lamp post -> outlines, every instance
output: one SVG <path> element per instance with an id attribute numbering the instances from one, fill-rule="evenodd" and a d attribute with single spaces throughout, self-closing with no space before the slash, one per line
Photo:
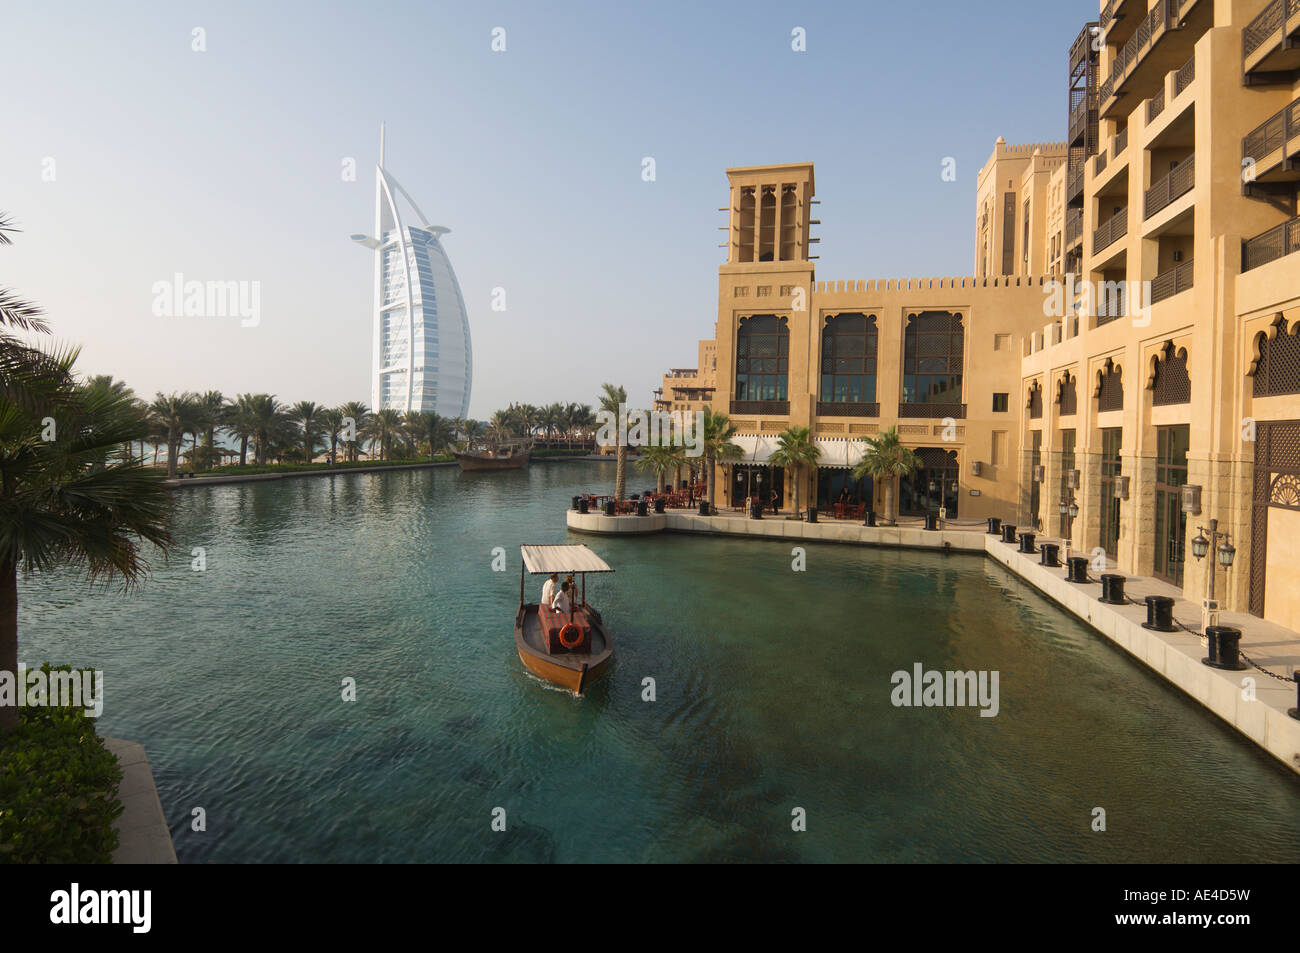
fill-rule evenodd
<path id="1" fill-rule="evenodd" d="M 1058 511 L 1062 521 L 1064 550 L 1068 559 L 1072 542 L 1072 530 L 1073 522 L 1078 515 L 1079 509 L 1074 497 L 1074 491 L 1071 487 L 1068 497 L 1063 497 L 1058 504 Z"/>
<path id="2" fill-rule="evenodd" d="M 1193 554 L 1199 562 L 1213 549 L 1218 563 L 1226 570 L 1230 569 L 1235 559 L 1235 550 L 1230 541 L 1230 533 L 1218 532 L 1218 519 L 1210 519 L 1209 536 L 1205 536 L 1205 528 L 1197 526 L 1198 535 L 1191 541 Z M 1215 596 L 1216 566 L 1212 560 L 1207 570 L 1207 596 L 1202 605 L 1202 616 L 1203 630 L 1213 625 L 1218 625 L 1219 608 Z"/>

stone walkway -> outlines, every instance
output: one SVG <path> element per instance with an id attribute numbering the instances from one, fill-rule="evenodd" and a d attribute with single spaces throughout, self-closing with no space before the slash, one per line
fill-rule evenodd
<path id="1" fill-rule="evenodd" d="M 119 846 L 113 856 L 113 864 L 177 864 L 177 859 L 171 837 L 143 745 L 106 736 L 103 743 L 117 757 L 123 773 L 118 795 L 124 810 L 114 824 L 120 835 Z"/>

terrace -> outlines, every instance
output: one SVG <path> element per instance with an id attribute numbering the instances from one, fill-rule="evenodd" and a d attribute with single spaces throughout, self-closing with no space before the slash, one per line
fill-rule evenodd
<path id="1" fill-rule="evenodd" d="M 1192 55 L 1195 43 L 1212 25 L 1213 3 L 1202 0 L 1160 0 L 1145 15 L 1137 19 L 1137 27 L 1114 56 L 1109 75 L 1101 87 L 1099 97 L 1101 118 L 1118 118 L 1131 109 L 1132 96 L 1139 99 L 1152 97 L 1161 88 L 1168 73 L 1183 66 Z M 1107 37 L 1108 44 L 1116 38 L 1113 30 Z"/>
<path id="2" fill-rule="evenodd" d="M 1265 8 L 1243 31 L 1243 82 L 1249 86 L 1292 81 L 1300 70 L 1300 30 L 1300 0 L 1273 0 Z"/>

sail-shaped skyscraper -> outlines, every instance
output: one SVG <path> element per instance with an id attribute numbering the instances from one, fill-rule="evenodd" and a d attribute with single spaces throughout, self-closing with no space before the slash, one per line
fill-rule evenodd
<path id="1" fill-rule="evenodd" d="M 379 160 L 377 169 L 374 235 L 352 234 L 351 239 L 375 251 L 371 406 L 375 409 L 437 413 L 444 417 L 461 418 L 468 416 L 472 377 L 472 353 L 468 316 L 459 284 L 440 240 L 450 229 L 430 224 L 411 197 L 385 168 L 385 129 L 381 126 Z M 408 204 L 418 225 L 405 222 L 397 201 L 399 195 Z"/>

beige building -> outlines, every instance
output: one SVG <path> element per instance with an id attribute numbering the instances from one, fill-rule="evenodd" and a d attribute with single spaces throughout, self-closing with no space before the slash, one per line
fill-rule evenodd
<path id="1" fill-rule="evenodd" d="M 900 511 L 919 515 L 943 507 L 959 520 L 996 515 L 1058 538 L 1126 573 L 1159 576 L 1199 601 L 1215 558 L 1192 559 L 1194 544 L 1215 519 L 1236 552 L 1230 569 L 1216 568 L 1215 593 L 1221 605 L 1300 629 L 1300 624 L 1300 298 L 1300 208 L 1300 0 L 1108 0 L 1068 46 L 1066 140 L 1017 146 L 999 140 L 976 185 L 975 277 L 817 281 L 811 254 L 815 184 L 811 163 L 729 169 L 728 261 L 720 267 L 714 405 L 737 424 L 748 464 L 719 469 L 721 506 L 776 488 L 788 510 L 791 478 L 765 463 L 782 429 L 807 425 L 823 451 L 818 474 L 805 476 L 800 499 L 828 503 L 845 489 L 881 509 L 881 487 L 854 484 L 847 469 L 860 455 L 859 439 L 894 427 L 923 458 L 924 470 L 900 486 Z"/>
<path id="2" fill-rule="evenodd" d="M 698 341 L 698 362 L 695 368 L 672 368 L 665 374 L 660 388 L 654 391 L 654 411 L 695 413 L 711 405 L 716 388 L 717 368 L 716 341 L 711 339 Z"/>

